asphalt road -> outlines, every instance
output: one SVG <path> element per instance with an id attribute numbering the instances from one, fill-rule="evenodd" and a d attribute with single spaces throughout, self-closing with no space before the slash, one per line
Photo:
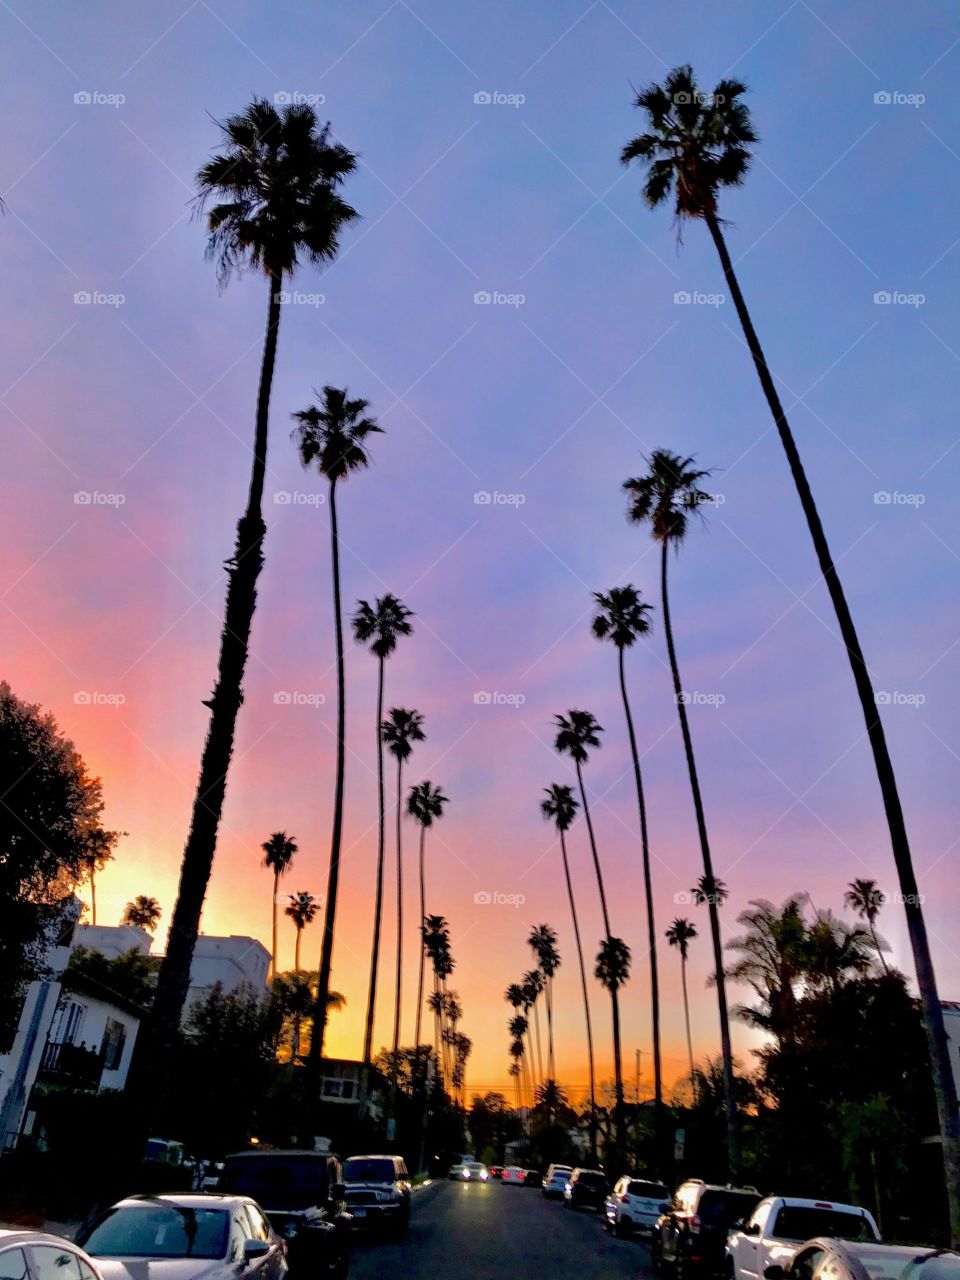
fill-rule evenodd
<path id="1" fill-rule="evenodd" d="M 410 1231 L 401 1243 L 357 1233 L 351 1260 L 350 1280 L 588 1280 L 632 1280 L 649 1275 L 649 1249 L 645 1244 L 616 1240 L 604 1231 L 599 1214 L 566 1211 L 557 1200 L 545 1198 L 539 1190 L 490 1184 L 476 1185 L 440 1182 L 415 1193 Z"/>

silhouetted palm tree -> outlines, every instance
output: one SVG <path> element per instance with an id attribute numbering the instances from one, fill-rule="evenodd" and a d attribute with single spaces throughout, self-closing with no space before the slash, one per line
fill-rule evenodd
<path id="1" fill-rule="evenodd" d="M 396 852 L 397 880 L 397 942 L 393 1053 L 398 1054 L 401 1014 L 403 930 L 402 818 L 403 806 L 402 770 L 404 761 L 411 755 L 414 741 L 424 741 L 423 718 L 419 711 L 393 707 L 380 727 L 383 741 L 397 762 Z"/>
<path id="2" fill-rule="evenodd" d="M 285 914 L 293 922 L 296 931 L 295 950 L 295 972 L 301 972 L 301 946 L 303 930 L 315 919 L 319 909 L 319 904 L 314 896 L 306 891 L 301 891 L 288 896 L 288 904 L 285 909 Z"/>
<path id="3" fill-rule="evenodd" d="M 844 896 L 844 903 L 856 912 L 858 916 L 866 921 L 885 974 L 889 975 L 890 970 L 883 952 L 880 940 L 876 932 L 876 923 L 879 913 L 886 901 L 883 891 L 879 889 L 875 880 L 869 879 L 856 879 L 849 883 Z"/>
<path id="4" fill-rule="evenodd" d="M 536 1048 L 537 1084 L 542 1083 L 544 1078 L 538 1002 L 545 989 L 545 984 L 542 972 L 537 968 L 526 972 L 523 976 L 523 988 L 525 993 L 527 1010 L 533 1010 L 536 1041 Z M 531 1067 L 533 1062 L 531 1054 Z"/>
<path id="5" fill-rule="evenodd" d="M 613 1032 L 615 1052 L 615 1071 L 619 1089 L 617 1100 L 617 1142 L 619 1151 L 624 1152 L 625 1130 L 624 1122 L 621 1118 L 623 1111 L 622 1086 L 622 1066 L 619 1056 L 621 1035 L 619 1002 L 617 993 L 629 978 L 631 958 L 630 949 L 622 939 L 609 935 L 601 941 L 595 964 L 595 976 L 611 995 L 613 1018 Z"/>
<path id="6" fill-rule="evenodd" d="M 127 904 L 121 920 L 121 924 L 143 929 L 151 933 L 156 929 L 162 914 L 158 899 L 144 895 L 138 895 L 135 899 Z"/>
<path id="7" fill-rule="evenodd" d="M 93 926 L 97 926 L 97 911 L 96 876 L 114 856 L 113 849 L 114 840 L 108 838 L 108 833 L 101 831 L 93 835 L 89 841 L 82 860 L 86 868 L 91 892 L 91 922 Z"/>
<path id="8" fill-rule="evenodd" d="M 640 823 L 650 966 L 653 1055 L 657 1146 L 661 1156 L 664 1139 L 658 957 L 646 804 L 636 737 L 625 677 L 625 650 L 650 631 L 649 615 L 653 607 L 641 600 L 639 591 L 631 584 L 593 594 L 599 609 L 592 624 L 594 634 L 601 639 L 609 639 L 617 648 L 619 683 L 627 727 L 633 765 Z"/>
<path id="9" fill-rule="evenodd" d="M 343 182 L 355 169 L 356 156 L 330 138 L 329 125 L 320 126 L 311 107 L 297 104 L 278 110 L 266 99 L 255 99 L 245 111 L 219 124 L 224 147 L 197 172 L 197 209 L 213 202 L 207 215 L 209 258 L 216 260 L 221 287 L 234 273 L 248 266 L 266 275 L 269 301 L 258 393 L 251 479 L 246 508 L 238 524 L 234 553 L 226 565 L 228 583 L 216 684 L 207 704 L 211 712 L 182 866 L 177 898 L 151 1016 L 152 1037 L 139 1036 L 140 1053 L 163 1062 L 178 1030 L 190 980 L 190 968 L 215 850 L 239 709 L 265 531 L 261 508 L 267 460 L 269 405 L 276 356 L 283 279 L 294 274 L 302 261 L 321 266 L 336 258 L 341 230 L 359 215 L 339 195 Z"/>
<path id="10" fill-rule="evenodd" d="M 407 800 L 408 813 L 420 823 L 419 862 L 419 878 L 421 930 L 427 919 L 425 903 L 425 836 L 427 828 L 442 817 L 448 798 L 439 786 L 435 787 L 430 781 L 426 780 L 410 788 Z M 421 935 L 416 1011 L 415 1037 L 414 1044 L 419 1048 L 423 1000 L 424 970 L 426 952 L 425 941 Z"/>
<path id="11" fill-rule="evenodd" d="M 708 882 L 706 875 L 702 875 L 690 892 L 694 901 L 698 906 L 709 905 L 712 900 L 718 908 L 722 907 L 729 895 L 729 890 L 725 881 L 717 877 L 713 878 L 712 882 Z"/>
<path id="12" fill-rule="evenodd" d="M 717 202 L 721 188 L 741 185 L 751 164 L 750 147 L 759 140 L 742 97 L 747 87 L 737 80 L 721 80 L 711 96 L 700 93 L 690 66 L 673 69 L 662 86 L 654 84 L 637 94 L 636 105 L 647 114 L 648 130 L 628 143 L 620 156 L 625 165 L 639 158 L 648 168 L 643 198 L 653 208 L 672 196 L 677 220 L 701 219 L 712 237 L 762 388 L 789 465 L 851 667 L 880 786 L 916 968 L 923 1017 L 928 1041 L 942 1137 L 953 1246 L 960 1247 L 960 1107 L 923 911 L 894 770 L 866 661 L 802 460 L 744 298 L 726 243 Z"/>
<path id="13" fill-rule="evenodd" d="M 337 677 L 337 736 L 334 808 L 316 1008 L 309 1058 L 310 1067 L 316 1074 L 323 1051 L 332 963 L 332 953 L 338 894 L 343 820 L 345 769 L 345 675 L 340 573 L 340 551 L 336 503 L 337 484 L 368 465 L 367 439 L 370 435 L 382 431 L 375 421 L 364 415 L 369 403 L 361 398 L 350 400 L 346 390 L 324 385 L 320 402 L 292 415 L 298 424 L 292 435 L 304 468 L 315 465 L 319 474 L 328 482 Z"/>
<path id="14" fill-rule="evenodd" d="M 414 616 L 397 597 L 389 593 L 375 601 L 372 607 L 364 600 L 359 600 L 353 620 L 354 639 L 360 644 L 367 644 L 378 660 L 378 685 L 376 717 L 378 796 L 378 843 L 373 938 L 371 950 L 371 964 L 364 1037 L 363 1062 L 371 1062 L 382 924 L 383 884 L 385 852 L 385 813 L 383 743 L 381 725 L 383 718 L 385 661 L 393 653 L 399 636 L 411 634 L 412 628 L 409 620 Z"/>
<path id="15" fill-rule="evenodd" d="M 699 510 L 709 496 L 699 486 L 709 473 L 694 468 L 692 460 L 659 448 L 650 455 L 647 475 L 625 481 L 623 487 L 631 497 L 627 516 L 634 523 L 649 523 L 653 537 L 661 546 L 661 593 L 664 628 L 699 837 L 709 908 L 726 1090 L 727 1145 L 730 1176 L 734 1177 L 739 1165 L 739 1148 L 734 1090 L 732 1052 L 723 965 L 723 952 L 712 860 L 686 707 L 687 697 L 682 687 L 671 622 L 667 579 L 668 553 L 671 545 L 679 549 L 688 528 L 690 514 Z"/>
<path id="16" fill-rule="evenodd" d="M 554 824 L 559 834 L 564 873 L 570 907 L 581 979 L 586 1031 L 589 1069 L 591 1119 L 591 1156 L 596 1157 L 596 1096 L 594 1055 L 588 990 L 582 944 L 565 840 L 567 831 L 575 818 L 578 807 L 578 803 L 570 786 L 555 783 L 544 789 L 546 797 L 540 804 L 542 816 Z"/>
<path id="17" fill-rule="evenodd" d="M 298 849 L 294 838 L 281 831 L 273 833 L 269 839 L 260 846 L 264 854 L 262 865 L 273 872 L 272 915 L 272 934 L 271 975 L 277 974 L 279 881 L 289 868 Z"/>
<path id="18" fill-rule="evenodd" d="M 557 949 L 557 933 L 546 923 L 534 927 L 528 938 L 528 944 L 536 957 L 539 969 L 543 977 L 548 1029 L 548 1079 L 552 1081 L 555 1077 L 554 1039 L 553 1026 L 553 978 L 561 963 L 560 955 Z"/>
<path id="19" fill-rule="evenodd" d="M 691 1083 L 693 1078 L 694 1066 L 686 971 L 689 943 L 698 934 L 695 925 L 685 918 L 676 918 L 665 934 L 670 945 L 678 948 L 681 960 L 681 974 L 686 1033 Z"/>

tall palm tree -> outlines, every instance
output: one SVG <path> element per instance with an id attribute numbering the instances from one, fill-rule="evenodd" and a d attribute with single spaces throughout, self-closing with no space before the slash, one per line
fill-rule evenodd
<path id="1" fill-rule="evenodd" d="M 876 932 L 876 923 L 879 913 L 886 901 L 883 891 L 879 889 L 875 880 L 869 879 L 856 879 L 849 883 L 844 896 L 845 905 L 855 911 L 858 916 L 867 922 L 868 928 L 885 973 L 889 976 L 890 971 L 881 946 L 881 941 Z"/>
<path id="2" fill-rule="evenodd" d="M 709 882 L 706 875 L 702 875 L 690 892 L 693 901 L 700 906 L 709 905 L 712 900 L 719 909 L 729 897 L 729 890 L 726 882 L 716 876 Z"/>
<path id="3" fill-rule="evenodd" d="M 676 918 L 665 934 L 669 944 L 678 948 L 680 954 L 682 987 L 687 1045 L 691 1082 L 693 1078 L 694 1067 L 686 969 L 690 941 L 697 936 L 697 930 L 692 922 L 684 918 Z"/>
<path id="4" fill-rule="evenodd" d="M 953 1245 L 960 1246 L 960 1107 L 926 927 L 896 779 L 867 664 L 798 449 L 750 315 L 726 245 L 718 204 L 720 188 L 741 185 L 750 166 L 750 148 L 758 139 L 742 97 L 747 87 L 737 80 L 722 80 L 709 97 L 699 92 L 691 67 L 682 65 L 669 74 L 663 86 L 653 85 L 637 94 L 636 105 L 647 114 L 648 130 L 625 145 L 621 158 L 625 165 L 638 158 L 649 167 L 643 193 L 648 206 L 655 207 L 672 195 L 677 220 L 700 219 L 705 223 L 716 248 L 761 386 L 785 452 L 849 660 L 878 777 L 913 952 L 940 1122 Z"/>
<path id="5" fill-rule="evenodd" d="M 290 867 L 299 848 L 293 837 L 288 837 L 285 832 L 274 832 L 269 839 L 261 845 L 263 853 L 262 865 L 273 872 L 271 976 L 277 974 L 279 882 Z"/>
<path id="6" fill-rule="evenodd" d="M 337 673 L 337 736 L 334 808 L 314 1030 L 310 1045 L 309 1066 L 316 1075 L 323 1052 L 332 965 L 332 955 L 339 882 L 344 800 L 345 766 L 345 674 L 340 572 L 340 551 L 336 503 L 337 484 L 369 464 L 367 437 L 382 430 L 366 413 L 369 403 L 361 398 L 350 400 L 346 390 L 324 385 L 320 402 L 292 415 L 298 424 L 292 435 L 304 468 L 315 465 L 319 474 L 328 482 Z"/>
<path id="7" fill-rule="evenodd" d="M 127 904 L 120 924 L 141 928 L 153 934 L 163 913 L 157 899 L 141 894 Z"/>
<path id="8" fill-rule="evenodd" d="M 599 735 L 604 729 L 588 711 L 570 710 L 567 715 L 555 715 L 555 748 L 561 754 L 569 755 L 574 761 L 601 902 L 604 926 L 605 943 L 609 945 L 613 939 L 610 926 L 604 883 L 583 779 L 582 766 L 588 759 L 588 748 L 601 746 Z M 613 1029 L 613 1047 L 614 1053 L 616 1142 L 621 1153 L 625 1152 L 626 1135 L 620 1033 L 619 988 L 622 983 L 616 982 L 606 986 L 611 998 Z"/>
<path id="9" fill-rule="evenodd" d="M 529 1029 L 529 1023 L 527 1017 L 522 1013 L 517 1013 L 509 1022 L 508 1027 L 513 1043 L 519 1043 L 520 1047 L 519 1062 L 525 1076 L 524 1091 L 526 1097 L 532 1097 L 528 1056 L 525 1046 L 525 1037 L 528 1037 Z"/>
<path id="10" fill-rule="evenodd" d="M 381 729 L 384 701 L 385 662 L 395 649 L 398 637 L 411 634 L 413 613 L 394 595 L 388 593 L 374 601 L 373 607 L 366 600 L 359 600 L 353 620 L 354 639 L 359 644 L 367 644 L 378 661 L 378 684 L 376 720 L 378 796 L 378 843 L 373 938 L 371 950 L 371 963 L 364 1037 L 363 1062 L 371 1062 L 375 1016 L 382 920 L 385 849 L 385 810 L 383 744 Z"/>
<path id="11" fill-rule="evenodd" d="M 534 927 L 528 938 L 528 944 L 536 957 L 539 970 L 543 977 L 548 1030 L 548 1080 L 555 1081 L 554 1035 L 553 1030 L 553 978 L 561 963 L 561 959 L 557 946 L 557 933 L 547 924 L 543 923 Z"/>
<path id="12" fill-rule="evenodd" d="M 692 460 L 658 448 L 648 457 L 648 474 L 626 481 L 623 486 L 630 498 L 628 517 L 633 523 L 649 523 L 653 537 L 661 546 L 660 580 L 663 622 L 699 838 L 710 919 L 724 1071 L 728 1161 L 730 1176 L 735 1177 L 740 1162 L 733 1074 L 733 1063 L 723 964 L 723 950 L 712 860 L 695 758 L 672 629 L 668 589 L 668 553 L 671 546 L 678 550 L 688 530 L 690 515 L 700 509 L 709 496 L 699 486 L 709 473 L 694 467 Z"/>
<path id="13" fill-rule="evenodd" d="M 239 710 L 265 532 L 262 504 L 267 458 L 269 406 L 276 357 L 283 279 L 292 276 L 303 261 L 320 267 L 336 258 L 342 230 L 359 215 L 340 196 L 341 185 L 356 167 L 356 156 L 330 138 L 329 125 L 320 126 L 310 106 L 295 104 L 279 110 L 265 99 L 255 99 L 246 110 L 219 123 L 224 148 L 199 169 L 197 207 L 201 212 L 209 202 L 207 256 L 216 261 L 220 286 L 246 266 L 264 274 L 268 287 L 268 312 L 259 383 L 250 486 L 245 511 L 238 524 L 234 552 L 226 566 L 228 582 L 216 685 L 208 701 L 210 717 L 182 864 L 177 898 L 151 1016 L 154 1048 L 140 1035 L 140 1053 L 164 1062 L 178 1028 L 190 980 L 190 967 L 214 856 Z"/>
<path id="14" fill-rule="evenodd" d="M 299 973 L 301 969 L 301 950 L 302 934 L 305 928 L 313 922 L 319 910 L 319 904 L 314 896 L 305 890 L 288 896 L 288 904 L 285 908 L 285 914 L 293 923 L 296 931 L 295 948 L 295 972 Z"/>
<path id="15" fill-rule="evenodd" d="M 538 1084 L 542 1083 L 544 1076 L 543 1072 L 542 1045 L 540 1030 L 539 1007 L 539 1000 L 545 989 L 544 977 L 538 967 L 524 973 L 522 985 L 525 993 L 526 1001 L 526 1008 L 533 1011 L 534 1019 L 536 1054 L 536 1073 L 539 1077 Z M 531 1067 L 534 1061 L 531 1054 Z"/>
<path id="16" fill-rule="evenodd" d="M 653 1057 L 657 1146 L 662 1155 L 664 1137 L 658 957 L 646 804 L 636 736 L 625 679 L 625 650 L 650 631 L 649 615 L 653 607 L 642 601 L 638 590 L 631 584 L 593 594 L 599 610 L 593 619 L 592 628 L 596 638 L 610 640 L 617 649 L 619 682 L 632 757 L 640 823 L 650 966 Z"/>
<path id="17" fill-rule="evenodd" d="M 420 824 L 419 859 L 419 877 L 421 929 L 427 918 L 425 902 L 425 840 L 426 830 L 442 817 L 448 798 L 439 786 L 434 787 L 428 779 L 410 788 L 407 799 L 407 810 Z M 423 1001 L 424 971 L 426 954 L 425 940 L 421 938 L 419 964 L 414 1045 L 419 1047 Z"/>
<path id="18" fill-rule="evenodd" d="M 100 832 L 91 837 L 84 855 L 83 860 L 86 869 L 91 891 L 91 922 L 93 926 L 97 926 L 97 908 L 96 879 L 97 873 L 103 869 L 109 861 L 113 860 L 113 841 L 107 838 L 108 833 Z"/>
<path id="19" fill-rule="evenodd" d="M 559 835 L 564 873 L 573 926 L 581 980 L 587 1043 L 589 1071 L 591 1118 L 591 1156 L 596 1157 L 596 1098 L 595 1069 L 591 1019 L 586 970 L 566 847 L 566 833 L 574 820 L 579 806 L 570 785 L 554 783 L 544 789 L 546 797 L 540 804 L 541 815 L 554 824 Z"/>
<path id="20" fill-rule="evenodd" d="M 402 708 L 392 708 L 380 727 L 383 741 L 397 762 L 396 851 L 397 883 L 397 943 L 393 1049 L 394 1056 L 398 1053 L 401 1015 L 403 928 L 402 818 L 403 802 L 402 770 L 404 761 L 411 755 L 414 741 L 424 741 L 423 718 L 419 711 Z"/>
<path id="21" fill-rule="evenodd" d="M 623 1118 L 622 1081 L 622 1064 L 620 1060 L 620 1013 L 617 993 L 629 978 L 631 958 L 630 949 L 623 939 L 609 935 L 601 941 L 595 964 L 595 976 L 610 993 L 612 1004 L 616 1078 L 619 1082 L 620 1095 L 617 1099 L 617 1141 L 619 1150 L 624 1153 L 625 1125 Z"/>

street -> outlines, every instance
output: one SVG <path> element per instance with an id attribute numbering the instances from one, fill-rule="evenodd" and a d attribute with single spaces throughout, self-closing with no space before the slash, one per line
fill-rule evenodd
<path id="1" fill-rule="evenodd" d="M 566 1211 L 558 1200 L 547 1200 L 539 1190 L 442 1182 L 415 1193 L 410 1231 L 404 1242 L 370 1239 L 359 1233 L 351 1260 L 351 1280 L 463 1280 L 533 1280 L 544 1275 L 553 1280 L 624 1280 L 648 1273 L 649 1248 L 644 1244 L 616 1240 L 605 1232 L 596 1213 Z"/>

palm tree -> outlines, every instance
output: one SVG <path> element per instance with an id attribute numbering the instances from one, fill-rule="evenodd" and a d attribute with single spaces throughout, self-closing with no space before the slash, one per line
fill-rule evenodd
<path id="1" fill-rule="evenodd" d="M 689 942 L 698 935 L 695 925 L 685 918 L 676 918 L 665 934 L 669 944 L 678 948 L 681 960 L 681 974 L 687 1044 L 691 1082 L 693 1078 L 694 1068 L 686 970 Z"/>
<path id="2" fill-rule="evenodd" d="M 884 893 L 873 879 L 854 879 L 849 885 L 844 897 L 845 905 L 854 910 L 859 917 L 867 922 L 868 928 L 885 973 L 888 977 L 890 972 L 876 929 L 876 922 L 880 911 L 886 900 Z"/>
<path id="3" fill-rule="evenodd" d="M 520 1047 L 519 1061 L 525 1076 L 524 1087 L 525 1096 L 531 1097 L 532 1093 L 528 1055 L 525 1048 L 525 1038 L 529 1032 L 529 1023 L 527 1018 L 523 1013 L 518 1013 L 508 1022 L 508 1028 L 514 1044 L 519 1043 Z"/>
<path id="4" fill-rule="evenodd" d="M 588 747 L 601 747 L 599 734 L 604 730 L 588 711 L 570 710 L 566 716 L 555 715 L 555 748 L 561 754 L 568 754 L 574 761 L 602 907 L 605 941 L 608 945 L 612 939 L 603 878 L 598 855 L 595 837 L 583 780 L 582 767 L 588 759 Z M 615 1097 L 615 1111 L 618 1149 L 624 1153 L 626 1136 L 620 1034 L 619 998 L 618 994 L 620 983 L 607 986 L 611 997 L 614 1041 Z"/>
<path id="5" fill-rule="evenodd" d="M 723 906 L 729 895 L 729 890 L 725 881 L 715 876 L 709 883 L 705 874 L 698 879 L 697 884 L 689 891 L 693 900 L 698 906 L 709 905 L 712 900 L 718 908 Z"/>
<path id="6" fill-rule="evenodd" d="M 419 711 L 393 707 L 381 726 L 381 736 L 389 751 L 395 756 L 397 763 L 396 854 L 397 878 L 397 946 L 393 1049 L 394 1056 L 398 1053 L 401 1013 L 403 921 L 402 830 L 403 797 L 402 778 L 403 763 L 411 755 L 414 741 L 422 741 L 426 738 L 422 728 L 423 718 Z"/>
<path id="7" fill-rule="evenodd" d="M 407 812 L 420 823 L 419 863 L 420 915 L 422 927 L 427 918 L 425 904 L 425 836 L 427 828 L 442 817 L 448 798 L 439 786 L 435 787 L 430 781 L 426 780 L 410 788 L 407 800 Z M 415 1046 L 419 1047 L 420 1041 L 426 947 L 421 938 L 416 1009 Z"/>
<path id="8" fill-rule="evenodd" d="M 671 71 L 662 87 L 654 84 L 637 94 L 636 105 L 647 114 L 650 131 L 631 140 L 620 156 L 625 165 L 638 158 L 649 167 L 643 196 L 651 208 L 673 195 L 677 220 L 702 219 L 710 232 L 768 405 L 785 452 L 849 660 L 877 772 L 914 958 L 940 1121 L 953 1246 L 960 1246 L 960 1107 L 926 927 L 896 779 L 867 664 L 797 446 L 745 302 L 725 240 L 717 203 L 721 187 L 741 185 L 750 165 L 750 147 L 758 141 L 742 97 L 746 86 L 735 80 L 720 81 L 710 98 L 700 93 L 689 65 Z"/>
<path id="9" fill-rule="evenodd" d="M 120 924 L 143 929 L 150 933 L 154 932 L 163 913 L 157 899 L 141 894 L 127 904 Z"/>
<path id="10" fill-rule="evenodd" d="M 93 926 L 97 926 L 96 874 L 105 867 L 108 862 L 113 860 L 113 841 L 108 838 L 108 833 L 100 831 L 93 835 L 89 841 L 82 860 L 87 872 L 91 893 L 91 922 Z"/>
<path id="11" fill-rule="evenodd" d="M 726 976 L 734 983 L 748 986 L 760 1000 L 760 1006 L 739 1006 L 736 1011 L 741 1019 L 775 1038 L 781 1046 L 792 1041 L 797 1031 L 797 993 L 801 984 L 809 977 L 812 947 L 802 908 L 805 894 L 793 893 L 778 908 L 766 899 L 755 899 L 738 915 L 737 921 L 744 929 L 744 933 L 728 940 L 727 949 L 737 954 L 739 958 L 726 969 Z"/>
<path id="12" fill-rule="evenodd" d="M 537 960 L 539 970 L 543 977 L 548 1029 L 548 1079 L 552 1081 L 555 1077 L 554 1039 L 553 1030 L 553 978 L 561 963 L 560 955 L 557 949 L 557 933 L 546 923 L 533 927 L 527 941 Z"/>
<path id="13" fill-rule="evenodd" d="M 544 789 L 546 797 L 540 804 L 541 815 L 554 824 L 559 835 L 563 866 L 575 938 L 580 974 L 585 1018 L 589 1071 L 591 1117 L 596 1117 L 596 1096 L 594 1056 L 590 1008 L 585 964 L 566 846 L 566 833 L 575 818 L 579 806 L 570 785 L 554 783 Z M 594 1120 L 591 1125 L 591 1156 L 596 1157 L 596 1129 Z"/>
<path id="14" fill-rule="evenodd" d="M 709 496 L 699 486 L 709 473 L 694 468 L 692 460 L 658 448 L 647 460 L 649 469 L 646 475 L 625 481 L 623 487 L 631 497 L 627 517 L 634 523 L 649 522 L 654 539 L 661 544 L 661 600 L 665 634 L 698 831 L 710 919 L 726 1094 L 727 1149 L 730 1176 L 735 1178 L 739 1163 L 739 1153 L 734 1090 L 732 1053 L 723 966 L 723 952 L 712 860 L 689 723 L 672 630 L 668 590 L 668 552 L 671 545 L 679 549 L 688 528 L 690 514 L 700 509 Z"/>
<path id="15" fill-rule="evenodd" d="M 527 1010 L 532 1009 L 534 1016 L 534 1023 L 536 1039 L 536 1052 L 537 1074 L 541 1084 L 544 1078 L 538 1002 L 545 989 L 544 977 L 538 967 L 526 972 L 523 976 L 523 987 L 525 995 Z M 531 1067 L 533 1062 L 531 1053 Z"/>
<path id="16" fill-rule="evenodd" d="M 313 895 L 305 891 L 300 891 L 289 896 L 285 914 L 293 922 L 296 931 L 295 950 L 295 972 L 301 972 L 301 944 L 303 931 L 315 918 L 319 909 L 319 904 Z"/>
<path id="17" fill-rule="evenodd" d="M 617 649 L 619 682 L 633 764 L 640 823 L 650 965 L 655 1111 L 658 1150 L 664 1144 L 658 958 L 646 805 L 637 742 L 625 679 L 625 650 L 649 632 L 651 606 L 641 600 L 639 591 L 631 584 L 593 594 L 599 611 L 593 619 L 592 628 L 596 638 L 610 640 Z"/>
<path id="18" fill-rule="evenodd" d="M 304 1026 L 311 1026 L 311 1015 L 315 1013 L 317 974 L 310 974 L 297 970 L 278 974 L 273 980 L 272 989 L 275 1000 L 279 1001 L 285 1019 L 289 1017 L 291 1024 L 290 1044 L 292 1065 L 301 1059 L 301 1042 Z M 340 1010 L 346 1005 L 346 998 L 340 993 L 330 990 L 327 999 L 328 1011 Z"/>
<path id="19" fill-rule="evenodd" d="M 334 809 L 314 1031 L 311 1041 L 309 1059 L 310 1067 L 316 1074 L 323 1051 L 332 963 L 332 953 L 339 881 L 344 799 L 345 764 L 345 679 L 340 574 L 340 553 L 336 503 L 337 483 L 369 465 L 367 437 L 382 430 L 373 419 L 364 415 L 369 403 L 362 399 L 348 399 L 347 390 L 325 385 L 322 391 L 322 403 L 297 412 L 293 416 L 298 423 L 293 435 L 303 467 L 315 464 L 320 475 L 328 481 L 336 649 L 338 717 Z"/>
<path id="20" fill-rule="evenodd" d="M 273 833 L 269 839 L 260 846 L 264 854 L 262 865 L 273 872 L 271 974 L 277 973 L 279 881 L 289 868 L 298 849 L 294 838 L 281 831 Z"/>
<path id="21" fill-rule="evenodd" d="M 382 919 L 385 848 L 385 812 L 382 723 L 383 718 L 385 661 L 394 651 L 399 636 L 411 634 L 412 628 L 409 619 L 414 616 L 397 597 L 389 593 L 374 601 L 372 608 L 367 601 L 359 600 L 353 620 L 354 639 L 359 644 L 367 644 L 378 661 L 378 685 L 376 717 L 378 795 L 378 844 L 373 939 L 371 951 L 371 965 L 364 1037 L 363 1062 L 371 1062 L 375 1015 Z"/>
<path id="22" fill-rule="evenodd" d="M 356 166 L 356 156 L 330 138 L 329 125 L 320 126 L 310 106 L 296 104 L 278 110 L 265 99 L 255 99 L 245 111 L 219 123 L 224 147 L 197 172 L 197 210 L 215 200 L 207 215 L 209 258 L 216 260 L 219 283 L 224 286 L 235 272 L 249 266 L 267 276 L 268 312 L 258 392 L 251 478 L 246 508 L 238 524 L 234 554 L 226 565 L 228 583 L 216 685 L 206 704 L 211 712 L 182 864 L 177 898 L 151 1016 L 155 1049 L 141 1036 L 141 1053 L 163 1062 L 177 1032 L 190 980 L 190 968 L 215 850 L 239 710 L 265 532 L 262 505 L 267 456 L 269 408 L 280 319 L 282 282 L 304 261 L 320 266 L 336 258 L 341 231 L 359 215 L 340 196 L 340 187 Z"/>
<path id="23" fill-rule="evenodd" d="M 847 976 L 869 974 L 873 968 L 873 941 L 869 931 L 838 919 L 828 910 L 818 911 L 808 934 L 807 978 L 813 986 L 828 989 L 832 997 L 836 997 Z"/>
<path id="24" fill-rule="evenodd" d="M 617 1143 L 619 1151 L 624 1152 L 625 1130 L 623 1117 L 622 1078 L 622 1067 L 620 1059 L 620 1013 L 617 993 L 629 978 L 631 955 L 630 949 L 623 939 L 609 935 L 601 941 L 595 964 L 595 976 L 611 995 L 613 1018 L 613 1030 L 615 1057 L 615 1077 L 619 1091 L 617 1097 Z"/>

